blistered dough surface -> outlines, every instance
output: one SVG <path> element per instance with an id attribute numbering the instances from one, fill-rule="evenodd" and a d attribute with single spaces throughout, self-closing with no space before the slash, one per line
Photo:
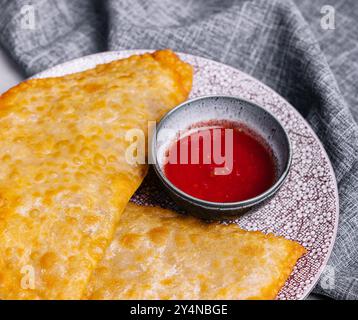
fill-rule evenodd
<path id="1" fill-rule="evenodd" d="M 171 51 L 165 50 L 108 63 L 84 72 L 62 77 L 27 81 L 10 90 L 0 97 L 0 299 L 77 299 L 81 297 L 90 275 L 111 239 L 117 222 L 129 199 L 142 181 L 147 169 L 145 165 L 129 165 L 125 159 L 125 152 L 130 142 L 125 140 L 126 131 L 133 128 L 147 132 L 147 121 L 159 120 L 163 114 L 187 98 L 192 84 L 192 71 L 190 66 L 184 63 Z"/>
<path id="2" fill-rule="evenodd" d="M 208 224 L 199 220 L 156 207 L 144 207 L 129 203 L 121 219 L 112 242 L 106 251 L 105 256 L 92 275 L 88 289 L 84 298 L 89 299 L 274 299 L 290 274 L 296 262 L 304 254 L 305 249 L 297 243 L 283 238 L 256 232 L 245 231 L 234 225 L 227 226 L 215 224 Z"/>

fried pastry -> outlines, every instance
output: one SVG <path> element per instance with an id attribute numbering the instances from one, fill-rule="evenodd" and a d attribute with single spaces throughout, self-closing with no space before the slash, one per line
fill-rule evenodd
<path id="1" fill-rule="evenodd" d="M 234 225 L 208 224 L 199 220 L 156 207 L 142 207 L 129 202 L 118 226 L 114 239 L 107 249 L 104 257 L 92 275 L 85 299 L 228 299 L 274 299 L 289 276 L 297 260 L 305 253 L 305 249 L 298 243 L 277 236 L 245 231 Z"/>
<path id="2" fill-rule="evenodd" d="M 147 121 L 159 120 L 163 114 L 187 98 L 192 86 L 192 68 L 168 49 L 108 63 L 87 71 L 62 77 L 31 80 L 22 83 L 0 97 L 0 299 L 77 299 L 81 297 L 91 274 L 112 238 L 117 223 L 128 201 L 142 181 L 146 172 L 146 165 L 130 165 L 125 158 L 125 151 L 131 142 L 126 140 L 125 133 L 130 129 L 140 129 L 147 133 Z"/>

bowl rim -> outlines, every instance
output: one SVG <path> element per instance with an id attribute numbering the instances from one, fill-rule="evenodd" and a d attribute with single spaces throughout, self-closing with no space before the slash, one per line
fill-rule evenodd
<path id="1" fill-rule="evenodd" d="M 288 133 L 280 121 L 271 112 L 259 105 L 251 101 L 237 96 L 223 95 L 204 95 L 189 99 L 178 105 L 164 115 L 156 127 L 156 131 L 152 138 L 151 147 L 151 154 L 154 161 L 153 166 L 155 171 L 166 187 L 173 191 L 190 202 L 208 208 L 218 208 L 222 210 L 236 208 L 243 208 L 252 206 L 261 202 L 269 198 L 278 191 L 286 179 L 291 168 L 293 152 L 292 145 Z M 174 185 L 166 176 L 158 162 L 157 141 L 157 136 L 167 119 L 179 110 L 188 105 L 201 100 L 214 99 L 216 98 L 223 99 L 231 99 L 240 101 L 254 106 L 264 111 L 276 121 L 283 131 L 285 139 L 286 139 L 288 148 L 288 158 L 282 173 L 274 184 L 268 189 L 262 193 L 252 198 L 246 200 L 234 202 L 214 202 L 200 199 L 190 195 Z"/>

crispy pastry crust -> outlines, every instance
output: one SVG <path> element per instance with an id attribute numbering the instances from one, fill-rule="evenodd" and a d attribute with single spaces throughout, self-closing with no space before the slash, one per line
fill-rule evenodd
<path id="1" fill-rule="evenodd" d="M 0 299 L 77 299 L 81 297 L 91 274 L 112 238 L 115 226 L 128 201 L 143 179 L 147 169 L 147 165 L 129 165 L 125 159 L 125 152 L 130 142 L 125 139 L 125 132 L 132 128 L 141 129 L 147 133 L 147 120 L 159 120 L 163 114 L 187 98 L 192 86 L 192 68 L 180 60 L 170 49 L 148 54 L 140 55 L 98 66 L 90 70 L 58 78 L 38 79 L 23 82 L 0 97 Z"/>
<path id="2" fill-rule="evenodd" d="M 144 207 L 129 203 L 118 225 L 114 239 L 107 249 L 105 256 L 92 275 L 85 299 L 274 299 L 289 276 L 298 259 L 305 253 L 305 249 L 298 243 L 272 235 L 266 235 L 260 232 L 250 232 L 242 230 L 235 225 L 226 226 L 217 224 L 209 224 L 193 218 L 180 215 L 174 212 L 154 207 Z"/>

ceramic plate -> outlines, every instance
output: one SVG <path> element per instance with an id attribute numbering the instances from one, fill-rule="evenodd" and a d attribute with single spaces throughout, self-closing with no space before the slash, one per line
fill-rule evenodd
<path id="1" fill-rule="evenodd" d="M 280 191 L 264 206 L 248 213 L 234 222 L 246 230 L 260 230 L 266 233 L 273 233 L 299 242 L 308 250 L 307 254 L 299 260 L 289 279 L 278 295 L 278 299 L 303 299 L 308 295 L 315 285 L 326 264 L 332 249 L 336 235 L 339 211 L 337 187 L 335 177 L 328 157 L 320 141 L 307 123 L 295 109 L 285 100 L 271 89 L 252 77 L 240 71 L 229 66 L 199 57 L 186 54 L 180 54 L 181 58 L 191 64 L 195 69 L 194 84 L 191 97 L 218 94 L 233 95 L 249 100 L 267 109 L 279 119 L 287 131 L 291 140 L 293 148 L 293 159 L 291 171 Z M 36 78 L 54 77 L 85 70 L 106 62 L 144 52 L 144 50 L 131 50 L 118 52 L 107 52 L 84 57 L 57 66 L 35 76 Z M 142 204 L 151 205 L 156 205 L 179 210 L 165 193 L 154 174 L 149 174 L 142 186 L 133 197 L 132 201 Z"/>

